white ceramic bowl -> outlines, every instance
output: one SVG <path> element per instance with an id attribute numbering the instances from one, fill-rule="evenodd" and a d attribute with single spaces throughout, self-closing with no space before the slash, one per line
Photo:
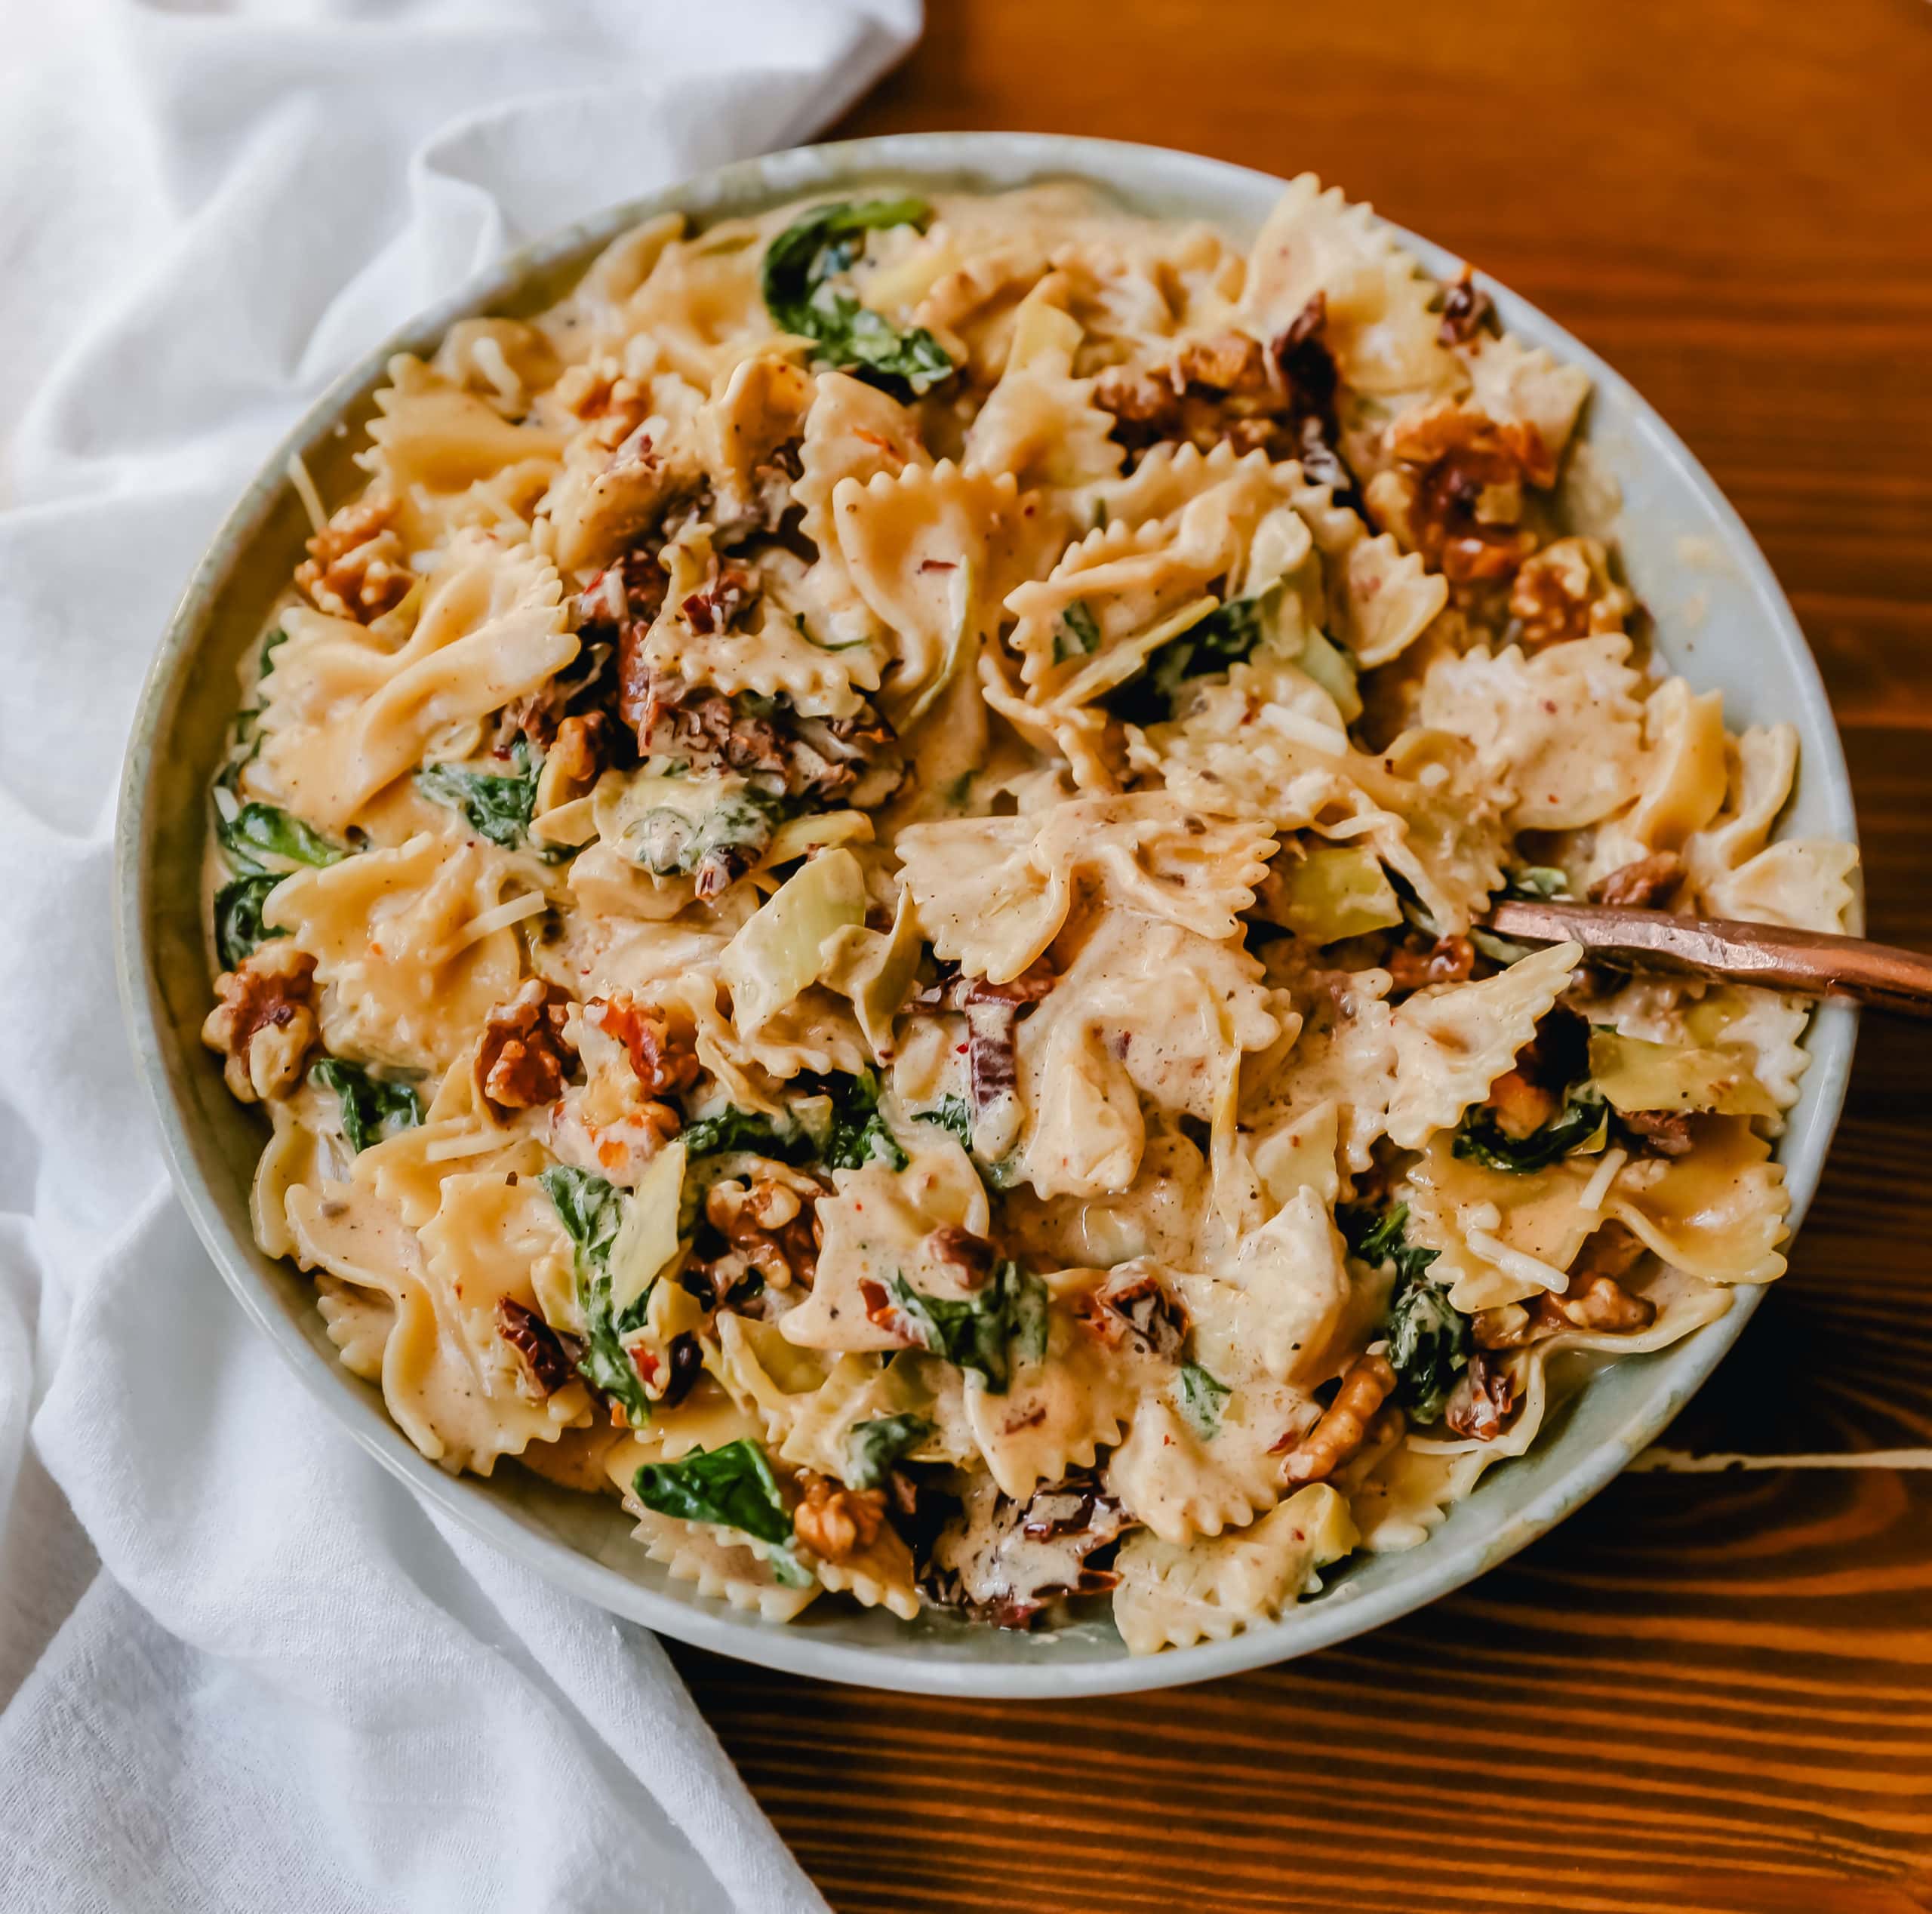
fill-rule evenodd
<path id="1" fill-rule="evenodd" d="M 289 454 L 300 452 L 331 500 L 360 483 L 349 463 L 392 352 L 429 352 L 453 321 L 476 313 L 532 311 L 553 300 L 605 242 L 636 220 L 672 208 L 706 220 L 888 177 L 925 186 L 998 189 L 1053 176 L 1089 180 L 1147 212 L 1209 219 L 1245 238 L 1269 211 L 1281 182 L 1258 173 L 1156 148 L 1044 136 L 934 134 L 798 149 L 729 167 L 607 212 L 514 256 L 348 372 L 302 421 L 232 512 L 186 589 L 146 683 L 125 774 L 118 833 L 119 955 L 126 1012 L 184 1202 L 211 1255 L 241 1302 L 312 1392 L 371 1453 L 424 1497 L 557 1583 L 608 1611 L 721 1653 L 793 1672 L 891 1689 L 970 1695 L 1058 1697 L 1138 1690 L 1204 1679 L 1304 1654 L 1405 1614 L 1503 1560 L 1588 1500 L 1666 1425 L 1736 1338 L 1758 1297 L 1744 1289 L 1726 1317 L 1663 1353 L 1629 1359 L 1594 1377 L 1526 1458 L 1499 1466 L 1420 1548 L 1358 1561 L 1281 1620 L 1213 1645 L 1131 1659 L 1103 1620 L 1046 1634 L 1017 1635 L 931 1616 L 912 1626 L 826 1599 L 789 1626 L 768 1625 L 669 1582 L 635 1543 L 615 1503 L 577 1497 L 507 1469 L 494 1482 L 454 1478 L 423 1459 L 386 1415 L 379 1392 L 343 1369 L 324 1334 L 307 1280 L 255 1249 L 247 1217 L 248 1178 L 264 1135 L 258 1116 L 232 1103 L 195 1034 L 208 1000 L 193 871 L 238 657 L 286 581 L 308 528 L 285 477 Z M 1586 426 L 1595 462 L 1621 487 L 1623 552 L 1632 586 L 1656 617 L 1660 651 L 1698 687 L 1722 689 L 1730 723 L 1790 720 L 1801 737 L 1801 780 L 1784 828 L 1850 839 L 1855 821 L 1841 747 L 1815 665 L 1780 588 L 1741 522 L 1681 442 L 1626 382 L 1536 309 L 1494 288 L 1504 325 L 1589 371 L 1595 385 Z M 1842 1100 L 1856 1030 L 1852 1012 L 1830 1006 L 1816 1020 L 1803 1094 L 1781 1146 L 1795 1226 L 1811 1198 Z M 1460 263 L 1440 248 L 1398 232 L 1434 272 L 1451 276 Z"/>

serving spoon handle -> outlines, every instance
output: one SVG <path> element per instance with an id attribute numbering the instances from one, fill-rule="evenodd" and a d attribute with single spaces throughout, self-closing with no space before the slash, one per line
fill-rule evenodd
<path id="1" fill-rule="evenodd" d="M 1844 936 L 1734 920 L 1687 917 L 1656 910 L 1601 905 L 1509 900 L 1496 906 L 1487 927 L 1503 937 L 1537 942 L 1577 941 L 1595 957 L 1623 969 L 1700 977 L 1817 995 L 1850 998 L 1869 1006 L 1922 1018 L 1932 1017 L 1932 958 L 1906 949 Z"/>

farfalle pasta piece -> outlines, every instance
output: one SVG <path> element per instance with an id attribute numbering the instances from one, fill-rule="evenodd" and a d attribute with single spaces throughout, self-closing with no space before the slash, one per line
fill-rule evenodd
<path id="1" fill-rule="evenodd" d="M 669 580 L 663 610 L 650 629 L 642 649 L 643 662 L 659 672 L 729 694 L 784 698 L 804 715 L 843 719 L 860 712 L 863 694 L 879 684 L 878 665 L 869 648 L 860 644 L 836 649 L 817 642 L 770 592 L 761 592 L 742 615 L 743 629 L 721 624 L 708 609 L 696 614 L 709 629 L 694 623 L 694 610 L 721 563 L 708 534 L 693 529 L 667 546 L 663 555 Z"/>
<path id="2" fill-rule="evenodd" d="M 1347 202 L 1338 188 L 1323 189 L 1314 174 L 1303 174 L 1290 183 L 1254 242 L 1238 313 L 1241 323 L 1257 337 L 1269 341 L 1287 331 L 1318 294 L 1326 303 L 1322 336 L 1349 386 L 1373 396 L 1431 393 L 1457 389 L 1466 377 L 1455 358 L 1438 343 L 1438 318 L 1431 309 L 1438 289 L 1377 224 L 1367 205 Z"/>
<path id="3" fill-rule="evenodd" d="M 1684 679 L 1672 678 L 1657 688 L 1644 703 L 1643 754 L 1638 797 L 1629 809 L 1599 829 L 1588 872 L 1592 882 L 1658 851 L 1679 852 L 1692 836 L 1709 826 L 1723 805 L 1727 780 L 1721 694 L 1695 694 Z"/>
<path id="4" fill-rule="evenodd" d="M 1176 1282 L 1192 1320 L 1197 1359 L 1220 1380 L 1257 1377 L 1309 1389 L 1335 1372 L 1332 1356 L 1337 1338 L 1349 1325 L 1353 1290 L 1343 1260 L 1343 1246 L 1330 1215 L 1328 1204 L 1312 1189 L 1303 1189 L 1268 1221 L 1242 1239 L 1214 1275 L 1183 1275 Z"/>
<path id="5" fill-rule="evenodd" d="M 1567 1288 L 1568 1272 L 1585 1243 L 1608 1217 L 1617 1177 L 1624 1166 L 1620 1150 L 1599 1155 L 1574 1154 L 1534 1173 L 1506 1173 L 1454 1155 L 1451 1138 L 1438 1134 L 1408 1171 L 1408 1240 L 1438 1254 L 1431 1273 L 1448 1286 L 1453 1306 L 1469 1314 Z"/>
<path id="6" fill-rule="evenodd" d="M 262 690 L 261 749 L 249 770 L 254 787 L 327 831 L 344 829 L 377 793 L 421 763 L 432 740 L 534 691 L 577 656 L 580 641 L 567 629 L 555 568 L 524 546 L 506 546 L 483 532 L 468 531 L 454 537 L 401 648 L 387 649 L 375 632 L 350 621 L 291 609 L 283 615 L 285 641 L 277 647 Z"/>
<path id="7" fill-rule="evenodd" d="M 1527 658 L 1515 645 L 1494 654 L 1482 648 L 1435 661 L 1424 680 L 1420 709 L 1423 724 L 1464 737 L 1475 746 L 1484 769 L 1515 795 L 1506 820 L 1512 830 L 1571 829 L 1598 823 L 1623 809 L 1638 795 L 1644 771 L 1641 680 L 1629 663 L 1630 640 L 1611 633 L 1551 646 Z M 1587 735 L 1592 742 L 1588 752 L 1576 749 L 1577 740 Z"/>
<path id="8" fill-rule="evenodd" d="M 1580 414 L 1592 389 L 1589 375 L 1582 368 L 1561 364 L 1543 346 L 1525 347 L 1509 335 L 1480 334 L 1454 349 L 1468 372 L 1471 387 L 1469 403 L 1494 420 L 1533 427 L 1552 462 L 1560 463 L 1574 432 Z"/>
<path id="9" fill-rule="evenodd" d="M 819 1580 L 808 1577 L 800 1586 L 782 1580 L 768 1560 L 764 1559 L 740 1532 L 713 1525 L 686 1522 L 641 1508 L 627 1494 L 625 1507 L 636 1521 L 634 1532 L 651 1560 L 663 1565 L 672 1581 L 691 1583 L 701 1596 L 723 1601 L 733 1608 L 755 1613 L 768 1622 L 786 1622 L 795 1619 L 821 1592 Z"/>
<path id="10" fill-rule="evenodd" d="M 365 1188 L 327 1186 L 328 1194 L 302 1187 L 289 1192 L 287 1214 L 297 1258 L 306 1268 L 321 1268 L 346 1285 L 386 1297 L 392 1312 L 379 1377 L 389 1412 L 426 1457 L 454 1472 L 490 1474 L 500 1457 L 519 1454 L 531 1442 L 552 1440 L 565 1427 L 589 1420 L 589 1398 L 577 1382 L 543 1399 L 532 1400 L 518 1387 L 513 1354 L 501 1344 L 503 1361 L 478 1346 L 451 1315 L 451 1298 L 444 1282 L 429 1269 L 419 1235 Z M 365 1315 L 357 1331 L 365 1339 L 376 1324 Z"/>
<path id="11" fill-rule="evenodd" d="M 1131 1652 L 1149 1653 L 1162 1648 L 1228 1639 L 1254 1623 L 1273 1620 L 1317 1583 L 1318 1570 L 1353 1551 L 1358 1537 L 1345 1500 L 1326 1483 L 1309 1485 L 1250 1527 L 1224 1533 L 1211 1540 L 1174 1544 L 1150 1534 L 1131 1537 L 1122 1546 L 1116 1565 L 1121 1578 L 1114 1595 L 1115 1621 Z"/>
<path id="12" fill-rule="evenodd" d="M 1093 926 L 1057 986 L 1018 1028 L 1018 1093 L 1026 1114 L 1015 1171 L 1041 1195 L 1096 1195 L 1128 1188 L 1138 1170 L 1146 1137 L 1142 1099 L 1158 1109 L 1211 1120 L 1237 1080 L 1243 1052 L 1266 1049 L 1281 1031 L 1257 962 L 1235 941 L 1218 942 L 1127 910 L 1106 910 Z"/>
<path id="13" fill-rule="evenodd" d="M 1704 903 L 1712 912 L 1721 916 L 1834 934 L 1841 931 L 1856 897 L 1850 879 L 1858 866 L 1857 848 L 1831 839 L 1787 840 L 1765 848 L 1734 870 L 1713 878 L 1703 888 Z"/>
<path id="14" fill-rule="evenodd" d="M 511 423 L 498 409 L 408 354 L 389 362 L 390 383 L 374 395 L 378 415 L 369 425 L 370 448 L 357 457 L 378 493 L 392 503 L 398 530 L 409 551 L 423 549 L 464 526 L 494 527 L 512 521 L 522 530 L 558 469 L 564 448 L 562 433 L 539 424 Z"/>
<path id="15" fill-rule="evenodd" d="M 912 466 L 896 475 L 880 472 L 866 482 L 844 478 L 834 490 L 832 504 L 841 553 L 857 592 L 888 633 L 891 667 L 883 679 L 887 708 L 902 730 L 909 726 L 948 682 L 974 666 L 980 635 L 996 622 L 997 607 L 986 588 L 1001 571 L 1000 555 L 1018 507 L 1012 475 L 970 471 L 943 460 L 936 466 Z"/>
<path id="16" fill-rule="evenodd" d="M 1173 1367 L 1139 1350 L 1128 1337 L 1115 1346 L 1104 1340 L 1080 1304 L 1100 1279 L 1090 1272 L 1075 1279 L 1066 1273 L 1046 1279 L 1054 1299 L 1048 1312 L 1045 1346 L 1040 1355 L 1015 1362 L 1007 1389 L 995 1393 L 977 1374 L 965 1377 L 966 1411 L 979 1452 L 1002 1494 L 1023 1500 L 1038 1486 L 1094 1466 L 1100 1450 L 1118 1442 L 1143 1393 L 1164 1381 Z"/>
<path id="17" fill-rule="evenodd" d="M 1200 816 L 1163 793 L 1067 801 L 1036 817 L 995 817 L 920 825 L 901 832 L 896 843 L 905 882 L 918 905 L 920 923 L 937 954 L 995 982 L 1010 981 L 1039 956 L 1064 925 L 1078 880 L 1091 882 L 1106 900 L 1216 940 L 1235 935 L 1237 913 L 1249 907 L 1275 842 L 1266 825 Z"/>
<path id="18" fill-rule="evenodd" d="M 1722 807 L 1706 827 L 1691 834 L 1682 847 L 1682 860 L 1694 888 L 1704 894 L 1757 854 L 1765 845 L 1777 817 L 1789 798 L 1796 772 L 1797 735 L 1789 725 L 1749 728 L 1725 745 L 1726 789 Z"/>
<path id="19" fill-rule="evenodd" d="M 1389 1108 L 1387 1134 L 1402 1149 L 1420 1149 L 1437 1131 L 1454 1128 L 1466 1108 L 1483 1100 L 1497 1078 L 1506 1071 L 1567 986 L 1583 955 L 1581 945 L 1567 943 L 1549 946 L 1482 981 L 1426 987 L 1409 997 L 1394 1013 L 1392 1029 L 1396 1051 L 1395 1085 Z"/>
<path id="20" fill-rule="evenodd" d="M 336 1054 L 426 1070 L 445 1066 L 491 1008 L 513 992 L 521 966 L 518 937 L 500 914 L 512 870 L 503 854 L 473 842 L 457 844 L 423 834 L 394 850 L 368 851 L 322 869 L 298 872 L 276 887 L 264 909 L 265 922 L 291 933 L 298 946 L 316 957 L 321 1026 L 326 1045 Z"/>
<path id="21" fill-rule="evenodd" d="M 780 1327 L 787 1340 L 806 1348 L 838 1351 L 896 1349 L 907 1346 L 907 1339 L 889 1320 L 874 1321 L 866 1288 L 890 1300 L 898 1282 L 923 1294 L 961 1300 L 974 1288 L 973 1272 L 949 1255 L 935 1233 L 951 1230 L 983 1239 L 990 1225 L 986 1192 L 964 1150 L 942 1133 L 911 1152 L 906 1168 L 896 1172 L 880 1161 L 832 1173 L 837 1193 L 820 1200 L 816 1213 L 822 1236 L 814 1284 L 806 1299 L 780 1317 Z"/>
<path id="22" fill-rule="evenodd" d="M 1321 1405 L 1300 1389 L 1258 1377 L 1232 1385 L 1211 1425 L 1186 1405 L 1179 1386 L 1142 1402 L 1126 1439 L 1112 1451 L 1103 1471 L 1103 1482 L 1128 1513 L 1158 1539 L 1175 1543 L 1242 1527 L 1276 1505 L 1284 1491 L 1282 1453 L 1319 1420 Z"/>
<path id="23" fill-rule="evenodd" d="M 1337 1110 L 1337 1143 L 1341 1166 L 1353 1174 L 1370 1168 L 1373 1143 L 1386 1132 L 1389 1103 L 1395 1093 L 1397 1056 L 1391 1007 L 1385 1002 L 1392 981 L 1386 971 L 1370 970 L 1355 973 L 1306 971 L 1295 978 L 1291 1000 L 1300 1018 L 1299 1031 L 1285 1054 L 1261 1060 L 1267 1066 L 1246 1089 L 1242 1107 L 1244 1122 L 1259 1131 L 1327 1104 Z"/>
<path id="24" fill-rule="evenodd" d="M 817 553 L 814 569 L 835 626 L 827 636 L 832 643 L 857 643 L 876 636 L 878 626 L 853 578 L 843 546 L 833 497 L 839 485 L 849 480 L 863 486 L 877 476 L 895 477 L 909 469 L 930 469 L 935 461 L 924 445 L 915 416 L 887 393 L 841 372 L 820 374 L 814 401 L 806 416 L 798 452 L 801 473 L 792 488 L 792 499 L 801 508 L 801 530 Z"/>
<path id="25" fill-rule="evenodd" d="M 1710 1282 L 1760 1284 L 1776 1279 L 1786 1266 L 1777 1247 L 1785 1236 L 1787 1203 L 1783 1166 L 1770 1160 L 1770 1146 L 1743 1117 L 1712 1116 L 1691 1119 L 1695 1146 L 1690 1153 L 1675 1160 L 1645 1159 L 1629 1165 L 1607 1196 L 1606 1210 L 1670 1265 Z"/>
<path id="26" fill-rule="evenodd" d="M 704 392 L 672 373 L 630 380 L 608 362 L 587 384 L 580 402 L 593 408 L 565 448 L 562 470 L 543 497 L 540 519 L 548 546 L 561 567 L 576 573 L 604 565 L 658 524 L 674 503 L 693 496 L 706 476 L 700 427 Z"/>
<path id="27" fill-rule="evenodd" d="M 703 406 L 696 421 L 695 439 L 713 491 L 718 519 L 723 524 L 758 521 L 774 501 L 782 509 L 790 497 L 788 476 L 778 461 L 783 450 L 802 438 L 805 420 L 817 395 L 814 377 L 786 352 L 768 349 L 749 355 L 730 370 Z"/>
<path id="28" fill-rule="evenodd" d="M 1038 282 L 1020 304 L 1004 371 L 968 430 L 962 463 L 968 470 L 1011 475 L 1022 490 L 1051 492 L 1063 501 L 1072 522 L 1086 523 L 1093 489 L 1116 477 L 1125 454 L 1112 435 L 1114 420 L 1094 402 L 1092 380 L 1075 377 L 1073 368 L 1083 337 L 1081 326 L 1066 309 L 1073 287 L 1066 275 L 1055 273 Z"/>

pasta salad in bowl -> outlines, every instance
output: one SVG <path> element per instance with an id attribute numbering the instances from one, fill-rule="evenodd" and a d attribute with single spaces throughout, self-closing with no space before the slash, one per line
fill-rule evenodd
<path id="1" fill-rule="evenodd" d="M 323 1350 L 355 1381 L 358 1432 L 419 1483 L 613 1608 L 736 1654 L 908 1687 L 1118 1688 L 1269 1659 L 1399 1612 L 1512 1549 L 1601 1482 L 1695 1386 L 1783 1255 L 1832 1121 L 1850 1032 L 1798 999 L 1623 976 L 1481 928 L 1504 896 L 1586 897 L 1836 931 L 1857 911 L 1844 774 L 1807 659 L 1749 541 L 1675 442 L 1549 326 L 1306 174 L 1285 185 L 1141 149 L 986 137 L 871 142 L 755 162 L 549 247 L 418 332 L 312 419 L 218 546 L 161 662 L 130 776 L 133 999 L 151 1006 L 191 1202 L 230 1276 L 315 1378 Z M 207 777 L 162 832 L 156 791 L 184 759 Z M 206 687 L 215 654 L 239 660 L 226 700 Z M 233 1242 L 242 1174 L 254 1257 Z"/>

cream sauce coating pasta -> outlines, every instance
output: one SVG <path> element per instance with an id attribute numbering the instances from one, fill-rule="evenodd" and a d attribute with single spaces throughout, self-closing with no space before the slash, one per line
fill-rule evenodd
<path id="1" fill-rule="evenodd" d="M 559 304 L 531 319 L 463 321 L 431 361 L 393 360 L 353 497 L 334 500 L 243 679 L 208 853 L 216 1002 L 204 1032 L 234 1092 L 272 1119 L 252 1202 L 260 1242 L 312 1272 L 328 1334 L 423 1454 L 452 1470 L 531 1468 L 563 1489 L 620 1497 L 648 1558 L 697 1592 L 782 1623 L 824 1593 L 915 1620 L 930 1606 L 1009 1628 L 1108 1601 L 1133 1652 L 1223 1638 L 1276 1617 L 1352 1551 L 1413 1546 L 1493 1463 L 1524 1451 L 1567 1376 L 1684 1335 L 1782 1269 L 1786 1196 L 1770 1148 L 1804 1068 L 1803 1005 L 1763 992 L 1617 980 L 1476 928 L 1498 894 L 1591 895 L 1826 929 L 1841 923 L 1857 860 L 1844 845 L 1772 839 L 1796 769 L 1789 727 L 1727 731 L 1721 700 L 1663 672 L 1612 548 L 1567 526 L 1564 483 L 1589 380 L 1501 331 L 1479 287 L 1433 281 L 1368 214 L 1305 177 L 1247 247 L 1204 225 L 1143 217 L 1065 183 L 983 196 L 872 189 L 695 229 L 666 217 L 619 238 Z"/>

